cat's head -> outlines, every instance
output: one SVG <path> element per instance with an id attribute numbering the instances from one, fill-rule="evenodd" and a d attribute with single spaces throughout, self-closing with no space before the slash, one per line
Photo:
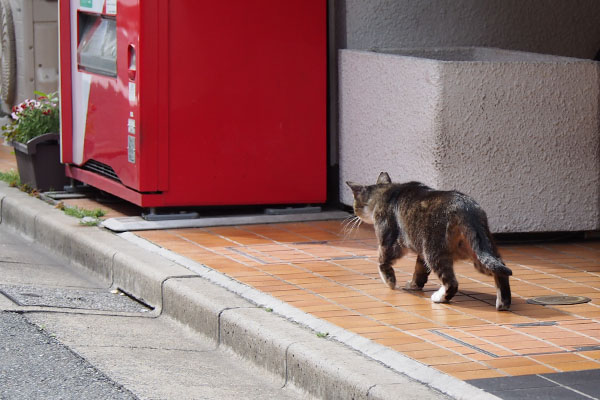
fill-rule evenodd
<path id="1" fill-rule="evenodd" d="M 356 216 L 366 223 L 373 224 L 373 212 L 376 204 L 382 193 L 392 182 L 387 172 L 381 172 L 375 185 L 362 185 L 347 181 L 346 183 L 352 190 L 354 198 L 353 208 Z"/>

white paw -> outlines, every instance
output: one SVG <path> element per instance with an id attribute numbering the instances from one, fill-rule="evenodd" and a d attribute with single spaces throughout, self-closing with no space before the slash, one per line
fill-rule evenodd
<path id="1" fill-rule="evenodd" d="M 506 305 L 503 301 L 502 301 L 500 289 L 497 289 L 496 308 L 499 311 L 505 311 L 509 310 L 510 306 L 510 298 Z"/>
<path id="2" fill-rule="evenodd" d="M 496 307 L 497 311 L 508 311 L 510 307 L 510 305 L 507 305 L 502 302 L 500 298 L 497 298 L 496 303 Z"/>
<path id="3" fill-rule="evenodd" d="M 442 286 L 431 296 L 431 300 L 435 303 L 441 303 L 446 301 L 445 298 L 446 290 L 444 286 Z"/>

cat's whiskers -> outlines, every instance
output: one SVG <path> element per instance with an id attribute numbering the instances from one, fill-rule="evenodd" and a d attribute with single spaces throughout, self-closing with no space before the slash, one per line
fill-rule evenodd
<path id="1" fill-rule="evenodd" d="M 345 238 L 347 238 L 357 231 L 362 222 L 362 220 L 357 216 L 351 216 L 344 220 L 345 221 L 341 224 L 343 225 L 342 231 L 344 235 Z"/>
<path id="2" fill-rule="evenodd" d="M 357 218 L 357 216 L 353 215 L 346 218 L 342 221 L 342 226 L 341 230 L 345 237 L 348 233 L 351 229 L 351 227 L 355 222 Z"/>
<path id="3" fill-rule="evenodd" d="M 348 217 L 341 222 L 340 232 L 345 236 L 346 236 L 348 228 L 348 226 L 350 222 L 353 217 Z"/>
<path id="4" fill-rule="evenodd" d="M 362 224 L 363 220 L 359 218 L 357 218 L 357 222 L 353 225 L 352 231 L 354 232 L 358 232 L 359 229 L 361 224 Z"/>

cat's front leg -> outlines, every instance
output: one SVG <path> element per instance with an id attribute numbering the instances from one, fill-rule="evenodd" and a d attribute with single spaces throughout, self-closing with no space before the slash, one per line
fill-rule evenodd
<path id="1" fill-rule="evenodd" d="M 420 254 L 417 258 L 413 275 L 412 280 L 406 283 L 405 288 L 407 290 L 422 290 L 426 282 L 431 271 L 425 264 L 423 259 Z"/>
<path id="2" fill-rule="evenodd" d="M 396 278 L 393 266 L 394 262 L 404 254 L 404 248 L 400 246 L 398 241 L 399 233 L 399 229 L 395 221 L 391 219 L 381 218 L 376 218 L 375 230 L 379 243 L 379 273 L 382 280 L 390 289 L 395 289 L 396 285 Z"/>
<path id="3" fill-rule="evenodd" d="M 401 250 L 395 245 L 390 246 L 380 245 L 379 248 L 379 273 L 382 280 L 390 289 L 395 289 L 396 285 L 396 278 L 394 270 L 392 266 L 395 260 L 401 256 L 402 254 Z"/>

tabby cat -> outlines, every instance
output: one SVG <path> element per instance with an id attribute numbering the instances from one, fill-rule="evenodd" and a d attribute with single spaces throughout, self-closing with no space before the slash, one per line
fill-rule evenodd
<path id="1" fill-rule="evenodd" d="M 407 283 L 405 288 L 409 290 L 422 290 L 432 269 L 442 281 L 442 286 L 430 297 L 434 303 L 447 302 L 457 293 L 458 284 L 453 267 L 454 260 L 471 259 L 476 269 L 483 274 L 494 276 L 497 291 L 496 310 L 508 310 L 511 303 L 511 294 L 509 280 L 512 271 L 505 266 L 495 245 L 489 229 L 486 214 L 472 198 L 457 191 L 437 191 L 419 182 L 393 183 L 387 173 L 381 172 L 375 185 L 364 186 L 350 182 L 346 182 L 354 194 L 354 212 L 361 221 L 374 225 L 375 231 L 379 245 L 379 270 L 382 281 L 394 290 L 396 286 L 396 278 L 392 264 L 410 249 L 418 254 L 412 280 Z"/>

